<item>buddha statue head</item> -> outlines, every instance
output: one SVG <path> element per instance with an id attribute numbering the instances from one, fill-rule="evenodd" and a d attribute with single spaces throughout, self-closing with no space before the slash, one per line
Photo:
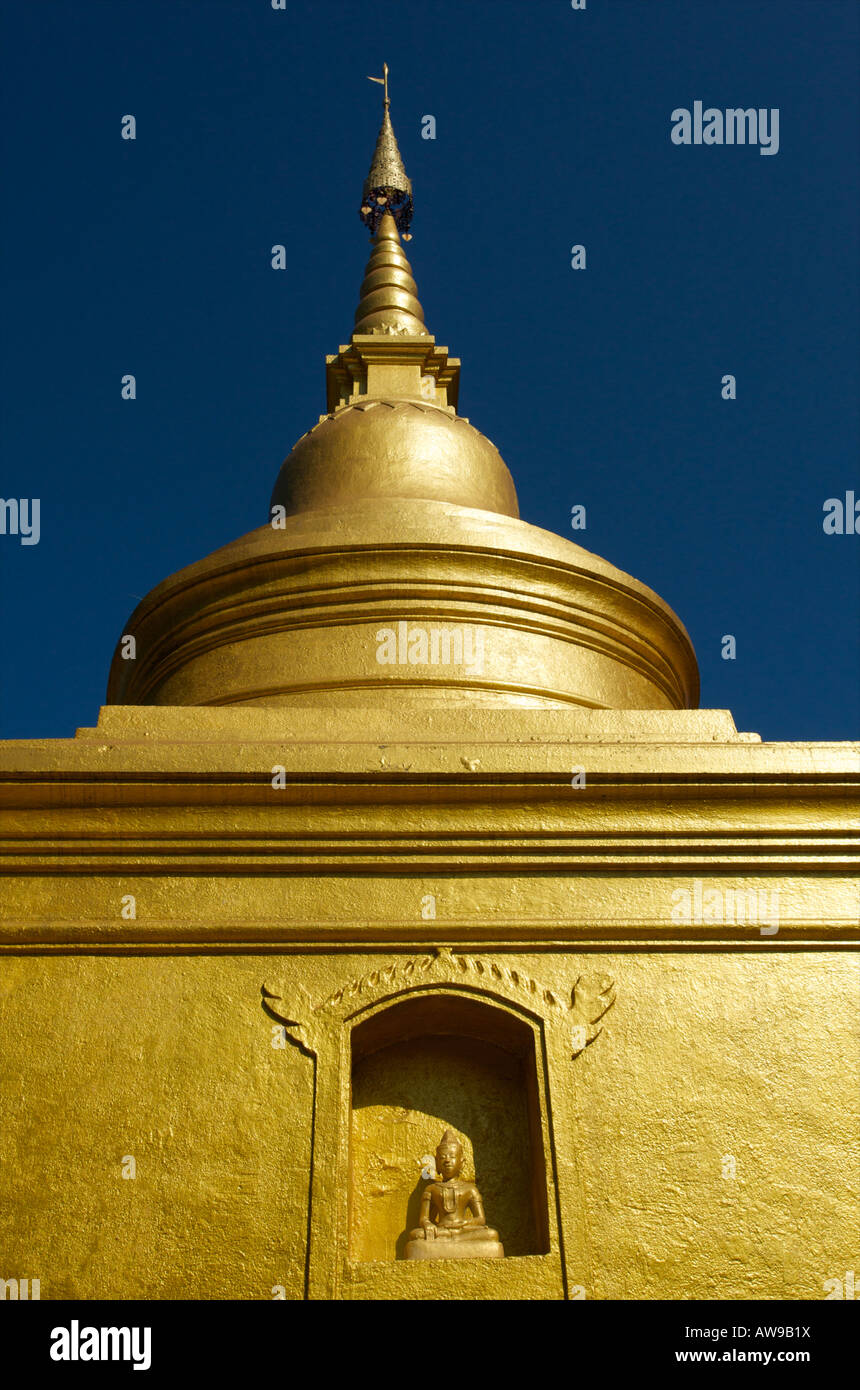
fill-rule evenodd
<path id="1" fill-rule="evenodd" d="M 444 1181 L 459 1177 L 463 1160 L 463 1146 L 452 1130 L 447 1127 L 436 1150 L 436 1169 Z"/>

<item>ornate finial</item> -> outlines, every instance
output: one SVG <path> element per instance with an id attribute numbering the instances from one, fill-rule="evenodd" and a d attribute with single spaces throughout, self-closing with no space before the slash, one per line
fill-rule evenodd
<path id="1" fill-rule="evenodd" d="M 384 85 L 384 109 L 388 110 L 390 106 L 390 100 L 388 94 L 388 75 L 389 69 L 387 63 L 383 63 L 383 77 L 381 78 L 370 76 L 367 79 Z"/>
<path id="2" fill-rule="evenodd" d="M 384 91 L 383 119 L 369 173 L 364 183 L 360 218 L 374 236 L 384 213 L 391 213 L 398 231 L 405 241 L 411 239 L 409 231 L 413 210 L 412 187 L 405 170 L 389 116 L 390 100 L 388 94 L 388 65 L 383 64 L 383 78 L 371 77 L 367 79 L 383 85 Z"/>

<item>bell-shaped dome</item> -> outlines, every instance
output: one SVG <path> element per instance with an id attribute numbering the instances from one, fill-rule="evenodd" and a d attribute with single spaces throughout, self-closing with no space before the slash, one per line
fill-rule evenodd
<path id="1" fill-rule="evenodd" d="M 188 705 L 398 705 L 405 700 L 451 705 L 665 709 L 694 707 L 698 696 L 697 666 L 689 639 L 677 617 L 652 591 L 581 547 L 515 518 L 458 505 L 407 498 L 387 508 L 371 497 L 349 506 L 297 513 L 277 529 L 265 525 L 163 581 L 139 606 L 126 630 L 137 635 L 137 660 L 114 659 L 108 703 Z"/>

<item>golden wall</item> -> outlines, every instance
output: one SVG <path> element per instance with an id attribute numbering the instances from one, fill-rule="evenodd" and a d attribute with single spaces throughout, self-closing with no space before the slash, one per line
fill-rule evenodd
<path id="1" fill-rule="evenodd" d="M 4 871 L 0 933 L 0 1025 L 2 1029 L 0 1278 L 40 1278 L 42 1298 L 565 1297 L 644 1299 L 819 1298 L 856 1263 L 858 1091 L 857 883 L 848 847 L 856 819 L 857 752 L 846 745 L 765 745 L 736 732 L 725 714 L 563 715 L 538 744 L 526 713 L 495 720 L 493 731 L 405 728 L 382 748 L 364 718 L 327 743 L 320 724 L 292 713 L 288 738 L 268 711 L 112 711 L 76 740 L 2 745 Z M 464 1137 L 467 1167 L 506 1246 L 505 1260 L 417 1264 L 400 1258 L 423 1182 L 420 1168 L 448 1124 Z M 715 920 L 711 888 L 763 894 L 761 920 Z M 586 787 L 570 786 L 574 766 L 587 767 Z M 272 767 L 286 766 L 286 786 L 271 787 Z"/>

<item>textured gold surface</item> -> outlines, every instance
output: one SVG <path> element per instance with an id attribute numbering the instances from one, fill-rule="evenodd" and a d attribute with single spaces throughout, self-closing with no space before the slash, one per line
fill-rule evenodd
<path id="1" fill-rule="evenodd" d="M 42 1297 L 269 1298 L 278 1284 L 294 1299 L 304 1295 L 313 1063 L 296 1048 L 275 1051 L 258 1003 L 260 978 L 272 963 L 259 958 L 171 955 L 157 958 L 64 956 L 6 960 L 2 974 L 4 1036 L 16 1040 L 2 1079 L 2 1246 L 6 1271 L 42 1278 Z M 570 1279 L 592 1298 L 823 1298 L 823 1280 L 854 1267 L 857 1004 L 856 959 L 832 952 L 792 955 L 769 949 L 754 955 L 601 955 L 588 961 L 623 981 L 623 999 L 597 1044 L 578 1059 L 568 1081 L 574 1122 L 558 1136 L 562 1160 L 578 1159 L 582 1225 L 569 1253 Z M 400 1261 L 352 1268 L 346 1262 L 339 1296 L 362 1289 L 380 1297 L 429 1296 Z M 363 968 L 368 956 L 286 958 L 282 973 L 322 993 Z M 523 1297 L 533 1274 L 545 1297 L 562 1297 L 551 1256 L 499 1261 Z M 575 961 L 545 954 L 506 958 L 554 982 L 566 977 Z M 486 1296 L 495 1286 L 470 1286 L 461 1267 L 436 1297 Z M 138 1178 L 122 1180 L 121 1158 L 136 1155 Z M 721 1176 L 726 1153 L 738 1159 L 735 1179 Z M 384 953 L 372 959 L 382 969 L 393 959 Z"/>
<path id="2" fill-rule="evenodd" d="M 389 1298 L 594 1298 L 823 1297 L 823 1281 L 850 1267 L 856 1204 L 857 1048 L 857 750 L 844 745 L 768 745 L 736 732 L 724 712 L 434 711 L 370 712 L 105 708 L 99 726 L 73 740 L 6 743 L 0 749 L 4 809 L 0 1013 L 6 1060 L 0 1085 L 4 1201 L 0 1239 L 8 1272 L 42 1279 L 42 1297 L 286 1297 Z M 350 1010 L 417 982 L 423 998 L 448 997 L 446 982 L 503 1010 L 537 1010 L 540 1120 L 547 1243 L 523 1203 L 523 1087 L 495 1065 L 493 1049 L 414 1036 L 360 1056 L 350 1086 L 338 1060 Z M 509 1245 L 504 1261 L 457 1261 L 445 1275 L 397 1258 L 428 1130 L 451 1123 L 477 1148 L 487 1211 Z M 764 938 L 754 923 L 673 924 L 672 892 L 697 880 L 706 885 L 780 892 L 779 934 Z M 618 995 L 596 1039 L 575 1056 L 564 1005 L 578 977 L 615 979 Z M 262 984 L 298 1008 L 290 1018 L 331 1020 L 316 1059 L 299 1040 L 272 1047 L 274 1020 L 259 1007 Z M 313 1115 L 317 1146 L 337 1162 L 331 1184 L 310 1160 Z M 444 1049 L 458 1049 L 458 1087 L 445 1083 Z M 309 1206 L 313 1174 L 333 1196 Z M 588 768 L 586 787 L 570 787 L 572 765 Z M 289 769 L 284 788 L 271 788 L 273 764 Z M 444 969 L 428 942 L 453 946 Z M 136 896 L 136 918 L 121 916 L 126 894 Z M 137 1158 L 137 1178 L 121 1177 L 127 1155 Z"/>

